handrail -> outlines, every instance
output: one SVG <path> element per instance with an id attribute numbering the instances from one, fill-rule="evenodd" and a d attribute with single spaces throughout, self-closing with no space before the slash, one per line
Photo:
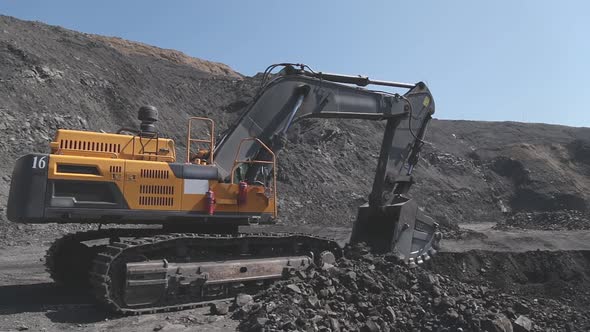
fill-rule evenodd
<path id="1" fill-rule="evenodd" d="M 63 148 L 59 147 L 55 152 L 55 154 L 63 154 L 64 150 L 66 152 L 70 151 L 77 152 L 83 152 L 87 154 L 94 154 L 99 155 L 103 154 L 110 155 L 112 159 L 119 159 L 119 153 L 104 151 L 81 150 L 77 149 Z"/>
<path id="2" fill-rule="evenodd" d="M 213 163 L 213 152 L 215 144 L 214 127 L 214 121 L 211 119 L 203 117 L 191 117 L 188 122 L 187 139 L 187 147 L 186 162 L 190 164 L 190 154 L 191 146 L 193 142 L 200 143 L 208 143 L 210 148 L 209 159 L 209 164 L 212 165 Z M 195 139 L 191 138 L 192 122 L 195 120 L 209 122 L 210 126 L 210 135 L 209 139 Z"/>
<path id="3" fill-rule="evenodd" d="M 272 164 L 273 166 L 272 170 L 273 174 L 273 194 L 274 206 L 273 217 L 277 218 L 276 217 L 278 213 L 277 208 L 277 187 L 276 164 L 276 157 L 273 151 L 265 144 L 258 138 L 250 137 L 241 140 L 238 146 L 234 160 L 234 164 L 231 171 L 230 179 L 230 183 L 234 183 L 235 172 L 239 164 L 245 163 L 250 164 Z M 243 143 L 247 141 L 254 141 L 261 145 L 270 155 L 273 159 L 271 161 L 259 160 L 239 160 L 238 157 L 243 144 Z"/>
<path id="4" fill-rule="evenodd" d="M 155 159 L 155 161 L 160 161 L 175 162 L 175 156 L 163 156 L 156 153 L 135 153 L 134 143 L 132 147 L 134 153 L 128 154 L 121 152 L 118 153 L 106 151 L 84 150 L 75 149 L 67 148 L 62 148 L 60 147 L 56 149 L 55 154 L 70 155 L 66 152 L 74 152 L 78 153 L 83 152 L 84 154 L 91 155 L 103 156 L 105 155 L 110 156 L 111 159 L 120 159 L 121 155 L 130 155 L 134 161 L 136 158 L 146 158 Z"/>
<path id="5" fill-rule="evenodd" d="M 152 158 L 156 159 L 156 161 L 164 161 L 168 160 L 170 162 L 174 162 L 175 160 L 176 159 L 172 156 L 163 156 L 156 154 L 143 153 L 141 154 L 137 153 L 132 155 L 135 159 L 135 157 Z"/>

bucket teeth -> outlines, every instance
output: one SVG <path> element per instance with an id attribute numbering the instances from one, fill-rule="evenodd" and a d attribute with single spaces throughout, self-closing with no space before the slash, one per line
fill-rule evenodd
<path id="1" fill-rule="evenodd" d="M 407 260 L 400 257 L 403 261 L 406 261 L 409 267 L 415 267 L 426 262 L 430 260 L 436 255 L 438 251 L 432 247 L 427 250 L 427 252 L 420 254 L 418 254 L 414 257 L 408 258 Z"/>
<path id="2" fill-rule="evenodd" d="M 441 232 L 436 232 L 434 235 L 434 237 L 432 243 L 432 247 L 437 250 L 440 249 L 440 241 L 441 241 L 443 236 Z"/>

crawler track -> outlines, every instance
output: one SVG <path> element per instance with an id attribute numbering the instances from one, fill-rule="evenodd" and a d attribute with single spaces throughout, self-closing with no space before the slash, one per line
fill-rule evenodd
<path id="1" fill-rule="evenodd" d="M 63 286 L 88 287 L 88 274 L 92 266 L 92 262 L 97 253 L 98 247 L 87 246 L 82 242 L 103 239 L 117 239 L 123 237 L 134 237 L 149 236 L 163 232 L 159 229 L 102 229 L 68 234 L 54 241 L 45 254 L 45 266 L 46 270 L 54 281 Z"/>
<path id="2" fill-rule="evenodd" d="M 239 280 L 215 285 L 203 285 L 191 288 L 183 292 L 169 292 L 157 304 L 128 306 L 124 299 L 124 294 L 126 279 L 126 266 L 127 262 L 154 261 L 158 260 L 172 263 L 213 262 L 233 260 L 280 257 L 298 255 L 304 255 L 316 260 L 322 252 L 330 251 L 337 257 L 341 255 L 342 250 L 335 241 L 326 238 L 296 233 L 280 233 L 234 234 L 230 235 L 185 233 L 165 233 L 161 230 L 110 229 L 85 232 L 69 235 L 57 241 L 48 252 L 47 266 L 50 273 L 57 280 L 79 278 L 89 275 L 85 282 L 90 285 L 98 302 L 112 311 L 122 314 L 128 315 L 171 311 L 197 307 L 228 298 L 240 292 L 253 292 L 265 287 L 274 280 L 243 281 Z M 56 260 L 61 257 L 51 255 L 65 246 L 75 247 L 77 243 L 99 239 L 110 239 L 108 244 L 95 247 L 90 257 L 94 258 L 89 272 L 75 270 L 70 266 L 68 271 L 63 270 L 65 265 Z"/>

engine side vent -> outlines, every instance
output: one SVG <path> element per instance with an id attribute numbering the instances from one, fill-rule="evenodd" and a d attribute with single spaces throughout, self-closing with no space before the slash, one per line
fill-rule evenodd
<path id="1" fill-rule="evenodd" d="M 122 166 L 117 166 L 111 165 L 110 168 L 110 173 L 121 173 L 122 171 Z"/>
<path id="2" fill-rule="evenodd" d="M 145 169 L 141 169 L 140 174 L 141 178 L 149 178 L 164 179 L 168 179 L 169 177 L 169 171 L 165 170 L 157 170 Z"/>
<path id="3" fill-rule="evenodd" d="M 82 165 L 59 164 L 57 164 L 57 173 L 83 174 L 100 175 L 98 168 L 96 166 Z"/>
<path id="4" fill-rule="evenodd" d="M 140 185 L 139 192 L 141 194 L 146 194 L 165 195 L 174 195 L 174 187 L 172 186 L 150 185 Z"/>
<path id="5" fill-rule="evenodd" d="M 66 139 L 61 139 L 60 142 L 60 149 L 74 150 L 89 151 L 96 152 L 121 153 L 121 144 L 99 142 L 93 141 L 72 140 Z"/>
<path id="6" fill-rule="evenodd" d="M 150 196 L 149 196 L 140 196 L 139 199 L 139 205 L 146 206 L 172 206 L 174 205 L 174 201 L 173 197 Z"/>

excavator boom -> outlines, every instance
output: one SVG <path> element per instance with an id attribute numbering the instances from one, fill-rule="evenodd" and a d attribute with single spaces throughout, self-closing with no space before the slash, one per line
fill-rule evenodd
<path id="1" fill-rule="evenodd" d="M 222 176 L 228 177 L 235 158 L 241 160 L 265 158 L 258 145 L 252 144 L 245 148 L 235 157 L 235 148 L 245 137 L 255 137 L 270 146 L 275 153 L 279 151 L 287 131 L 292 124 L 304 118 L 337 118 L 385 121 L 386 125 L 375 175 L 368 203 L 360 208 L 351 238 L 351 242 L 365 242 L 379 252 L 394 251 L 404 260 L 412 264 L 426 260 L 436 253 L 441 236 L 434 221 L 419 210 L 415 202 L 405 197 L 413 182 L 412 172 L 418 161 L 418 155 L 424 143 L 424 137 L 435 106 L 431 93 L 424 83 L 413 84 L 372 80 L 367 77 L 319 73 L 304 69 L 309 67 L 300 64 L 297 70 L 293 65 L 286 65 L 275 79 L 264 85 L 249 108 L 221 140 L 215 151 L 215 160 Z M 408 90 L 403 94 L 371 90 L 357 87 L 368 85 L 393 87 Z M 254 176 L 260 172 L 250 170 L 249 175 Z"/>
<path id="2" fill-rule="evenodd" d="M 342 118 L 376 120 L 399 119 L 401 125 L 397 131 L 395 143 L 400 150 L 392 160 L 392 169 L 402 167 L 413 148 L 406 144 L 416 140 L 408 133 L 403 132 L 410 129 L 408 121 L 411 109 L 416 109 L 412 113 L 411 129 L 417 133 L 427 124 L 426 117 L 434 112 L 434 104 L 429 91 L 423 83 L 413 84 L 378 81 L 372 81 L 360 77 L 358 83 L 378 84 L 410 89 L 406 94 L 402 95 L 380 91 L 374 91 L 343 84 L 338 82 L 354 82 L 355 77 L 332 74 L 313 73 L 303 70 L 297 70 L 292 67 L 287 67 L 276 78 L 263 86 L 248 109 L 225 134 L 216 147 L 214 154 L 216 163 L 222 176 L 228 177 L 235 158 L 235 148 L 244 138 L 255 137 L 277 150 L 276 142 L 289 128 L 294 123 L 305 118 Z M 252 143 L 250 149 L 244 148 L 237 159 L 255 158 L 259 149 Z"/>

